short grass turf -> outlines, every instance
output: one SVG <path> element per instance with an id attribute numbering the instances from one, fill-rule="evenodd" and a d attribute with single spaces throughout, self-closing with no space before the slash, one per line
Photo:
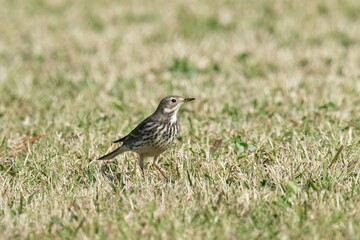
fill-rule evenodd
<path id="1" fill-rule="evenodd" d="M 359 157 L 360 153 L 360 4 L 358 0 L 252 1 L 194 1 L 186 0 L 118 1 L 0 0 L 0 224 L 1 239 L 309 239 L 360 239 Z M 146 178 L 142 179 L 135 154 L 127 153 L 110 162 L 93 161 L 115 147 L 111 142 L 126 134 L 155 109 L 160 98 L 171 94 L 196 97 L 196 101 L 186 105 L 179 114 L 181 133 L 174 145 L 161 156 L 160 164 L 172 181 L 166 184 L 149 160 L 146 166 Z"/>

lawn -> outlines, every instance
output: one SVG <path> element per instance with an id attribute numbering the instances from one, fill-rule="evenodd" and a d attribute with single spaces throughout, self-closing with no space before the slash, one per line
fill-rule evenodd
<path id="1" fill-rule="evenodd" d="M 219 0 L 124 1 L 66 0 L 0 0 L 0 225 L 1 239 L 308 239 L 360 239 L 360 2 L 356 0 L 253 1 Z M 112 161 L 96 161 L 96 159 L 117 146 L 111 142 L 124 136 L 154 110 L 162 97 L 174 94 L 197 99 L 185 105 L 177 115 L 182 129 L 177 140 L 158 160 L 171 181 L 166 182 L 148 159 L 143 179 L 135 153 L 122 154 Z"/>

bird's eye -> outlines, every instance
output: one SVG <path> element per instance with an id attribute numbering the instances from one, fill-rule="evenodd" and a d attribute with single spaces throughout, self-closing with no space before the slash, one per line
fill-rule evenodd
<path id="1" fill-rule="evenodd" d="M 174 99 L 170 100 L 174 103 L 176 102 L 176 99 Z"/>

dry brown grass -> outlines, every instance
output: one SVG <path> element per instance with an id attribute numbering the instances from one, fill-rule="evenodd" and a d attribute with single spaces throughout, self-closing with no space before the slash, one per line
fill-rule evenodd
<path id="1" fill-rule="evenodd" d="M 357 0 L 341 1 L 179 1 L 55 1 L 20 1 L 0 0 L 0 19 L 0 138 L 0 230 L 2 239 L 74 239 L 162 238 L 167 239 L 250 239 L 358 239 L 360 235 L 359 195 L 360 99 L 360 5 Z M 172 93 L 198 99 L 179 114 L 182 130 L 180 140 L 159 160 L 173 182 L 166 184 L 151 166 L 147 164 L 147 180 L 141 177 L 134 154 L 125 154 L 112 163 L 91 162 L 111 147 L 111 141 L 125 134 L 154 109 L 161 98 Z M 223 142 L 213 154 L 210 150 L 217 138 Z"/>

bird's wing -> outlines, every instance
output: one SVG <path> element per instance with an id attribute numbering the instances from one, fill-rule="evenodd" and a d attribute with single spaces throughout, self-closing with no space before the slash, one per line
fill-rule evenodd
<path id="1" fill-rule="evenodd" d="M 115 141 L 113 141 L 113 143 L 117 143 L 122 142 L 126 139 L 127 136 L 126 136 L 124 137 L 123 137 Z"/>
<path id="2" fill-rule="evenodd" d="M 127 145 L 130 144 L 136 140 L 143 135 L 144 131 L 146 130 L 149 123 L 150 121 L 151 123 L 151 118 L 149 117 L 143 121 L 134 129 L 126 136 L 115 141 L 114 143 L 117 142 L 123 142 Z"/>

